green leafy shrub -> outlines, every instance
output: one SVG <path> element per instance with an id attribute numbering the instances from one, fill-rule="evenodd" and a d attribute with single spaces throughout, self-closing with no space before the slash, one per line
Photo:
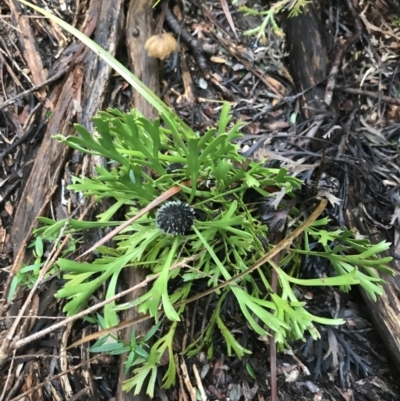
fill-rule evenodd
<path id="1" fill-rule="evenodd" d="M 66 233 L 73 233 L 74 241 L 79 241 L 79 233 L 86 229 L 121 224 L 110 219 L 119 211 L 129 209 L 128 216 L 135 215 L 161 194 L 177 184 L 181 189 L 171 202 L 141 217 L 115 237 L 115 248 L 102 246 L 97 250 L 99 255 L 92 263 L 81 263 L 62 258 L 56 262 L 66 282 L 56 297 L 66 298 L 65 312 L 74 315 L 85 306 L 91 297 L 101 286 L 106 285 L 106 298 L 115 295 L 121 270 L 142 267 L 158 275 L 148 292 L 130 305 L 117 306 L 113 301 L 104 308 L 104 316 L 100 317 L 102 327 L 111 327 L 118 324 L 118 309 L 136 306 L 140 312 L 149 312 L 158 324 L 147 336 L 153 336 L 161 320 L 171 322 L 167 331 L 150 347 L 133 339 L 130 344 L 122 344 L 116 337 L 102 338 L 93 347 L 93 351 L 129 352 L 127 368 L 134 367 L 133 377 L 125 383 L 125 389 L 139 393 L 147 377 L 147 393 L 153 396 L 156 374 L 161 355 L 169 353 L 169 365 L 164 378 L 164 387 L 174 384 L 176 372 L 172 344 L 175 331 L 185 308 L 185 302 L 193 293 L 195 285 L 201 280 L 211 289 L 216 287 L 217 303 L 205 332 L 186 350 L 189 356 L 205 348 L 212 357 L 213 348 L 213 332 L 218 329 L 225 341 L 228 355 L 235 354 L 240 358 L 251 352 L 237 341 L 224 322 L 221 308 L 228 294 L 232 295 L 249 326 L 259 335 L 268 335 L 272 329 L 281 348 L 293 340 L 302 339 L 307 331 L 316 339 L 319 335 L 313 324 L 342 324 L 342 319 L 330 319 L 312 315 L 296 297 L 293 286 L 340 286 L 344 291 L 356 284 L 362 285 L 372 297 L 382 293 L 382 281 L 373 269 L 389 271 L 385 265 L 391 258 L 378 259 L 376 255 L 388 248 L 387 242 L 372 246 L 366 239 L 358 239 L 348 230 L 330 230 L 327 217 L 315 221 L 282 252 L 280 266 L 270 260 L 251 274 L 243 274 L 275 246 L 267 242 L 268 228 L 257 215 L 258 205 L 247 200 L 250 191 L 265 199 L 275 199 L 269 189 L 273 187 L 290 199 L 295 198 L 294 191 L 302 186 L 301 181 L 291 176 L 283 168 L 267 168 L 240 155 L 233 141 L 240 138 L 239 123 L 228 128 L 230 120 L 229 107 L 224 105 L 217 130 L 212 128 L 201 136 L 176 123 L 173 114 L 163 114 L 160 120 L 148 121 L 135 110 L 125 114 L 115 109 L 100 113 L 93 119 L 96 131 L 93 135 L 80 125 L 75 125 L 79 136 L 57 139 L 82 152 L 106 157 L 110 162 L 109 169 L 98 167 L 96 178 L 76 178 L 70 189 L 98 199 L 113 198 L 115 203 L 93 223 L 74 220 L 55 222 L 46 218 L 40 219 L 42 225 L 35 233 L 43 239 L 50 238 L 67 224 Z M 320 279 L 300 279 L 298 275 L 302 255 L 313 255 L 329 259 L 337 276 Z M 292 205 L 284 216 L 292 230 L 301 224 L 302 218 L 298 209 Z M 271 290 L 271 276 L 273 269 L 278 276 L 279 287 L 277 293 Z M 191 264 L 172 269 L 171 266 L 194 254 Z M 322 245 L 321 251 L 309 250 L 310 239 Z M 185 217 L 189 212 L 189 223 L 181 230 L 177 228 Z M 183 215 L 173 215 L 183 206 Z M 164 229 L 173 221 L 173 231 Z M 168 212 L 176 217 L 168 220 Z M 231 279 L 241 274 L 237 282 Z M 275 206 L 280 206 L 276 197 Z"/>
<path id="2" fill-rule="evenodd" d="M 310 0 L 280 0 L 273 4 L 266 10 L 260 11 L 243 5 L 239 7 L 239 10 L 247 16 L 251 15 L 262 16 L 263 20 L 261 24 L 244 32 L 244 36 L 255 36 L 259 40 L 261 44 L 265 44 L 267 42 L 266 31 L 269 25 L 271 26 L 274 33 L 279 37 L 283 37 L 284 33 L 276 21 L 276 15 L 282 12 L 287 12 L 289 17 L 294 17 L 299 15 L 304 7 L 312 1 Z M 238 1 L 233 1 L 234 6 Z"/>

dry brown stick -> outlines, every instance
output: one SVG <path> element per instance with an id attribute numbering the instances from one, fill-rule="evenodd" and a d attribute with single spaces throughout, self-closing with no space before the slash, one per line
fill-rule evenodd
<path id="1" fill-rule="evenodd" d="M 9 382 L 11 378 L 15 360 L 12 358 L 8 371 L 7 377 L 4 385 L 2 393 L 0 395 L 0 401 L 3 401 L 4 398 L 8 387 L 9 386 Z M 12 356 L 15 356 L 15 352 L 14 350 L 14 355 Z"/>
<path id="2" fill-rule="evenodd" d="M 271 391 L 271 401 L 278 401 L 277 388 L 277 355 L 275 337 L 275 332 L 271 329 L 270 348 L 270 369 Z M 275 293 L 277 293 L 278 281 L 278 275 L 276 269 L 272 269 L 271 289 Z M 278 265 L 280 257 L 278 252 L 273 259 L 275 264 Z M 276 238 L 275 242 L 278 243 L 282 240 L 282 235 L 280 231 Z"/>
<path id="3" fill-rule="evenodd" d="M 204 55 L 203 46 L 204 45 L 201 40 L 194 38 L 187 30 L 183 28 L 182 23 L 184 23 L 178 20 L 172 11 L 168 8 L 166 11 L 165 18 L 170 28 L 177 36 L 181 38 L 184 43 L 191 49 L 200 69 L 208 76 L 210 71 L 207 61 Z"/>
<path id="4" fill-rule="evenodd" d="M 201 400 L 203 401 L 207 401 L 207 397 L 202 383 L 201 376 L 195 363 L 192 366 L 193 371 L 196 381 L 199 391 L 201 395 Z"/>
<path id="5" fill-rule="evenodd" d="M 38 86 L 47 79 L 47 71 L 44 67 L 38 48 L 37 38 L 32 29 L 30 23 L 30 17 L 26 15 L 23 15 L 21 5 L 18 1 L 10 1 L 9 4 L 11 12 L 11 17 L 13 25 L 19 28 L 18 32 L 20 48 L 23 57 L 29 68 L 33 83 Z M 40 90 L 36 94 L 41 101 L 44 101 L 46 94 L 44 90 Z"/>
<path id="6" fill-rule="evenodd" d="M 359 16 L 353 4 L 352 0 L 345 0 L 347 7 L 349 11 L 352 16 L 354 27 L 354 34 L 343 43 L 340 43 L 333 61 L 326 87 L 324 101 L 327 107 L 331 106 L 333 94 L 334 87 L 335 89 L 337 75 L 339 71 L 340 66 L 342 63 L 344 56 L 348 49 L 360 39 L 362 28 Z"/>
<path id="7" fill-rule="evenodd" d="M 337 87 L 336 89 L 347 93 L 365 96 L 371 97 L 373 98 L 382 100 L 384 102 L 400 106 L 400 100 L 399 98 L 395 98 L 390 96 L 382 95 L 378 92 L 374 92 L 360 89 L 356 88 L 345 88 Z"/>
<path id="8" fill-rule="evenodd" d="M 50 78 L 45 81 L 41 84 L 34 86 L 33 87 L 22 92 L 15 96 L 0 104 L 0 110 L 2 110 L 16 101 L 45 86 L 57 80 L 65 74 L 65 70 L 63 70 L 58 72 Z"/>
<path id="9" fill-rule="evenodd" d="M 73 323 L 68 324 L 62 334 L 61 339 L 60 352 L 59 350 L 60 358 L 59 356 L 60 369 L 65 372 L 68 368 L 67 348 L 69 337 L 72 331 Z M 73 391 L 68 375 L 61 377 L 60 379 L 62 388 L 63 388 L 65 398 L 69 400 L 74 396 Z"/>
<path id="10" fill-rule="evenodd" d="M 4 56 L 5 55 L 9 56 L 8 55 L 0 46 L 0 63 L 6 66 L 6 69 L 8 73 L 13 80 L 14 84 L 22 89 L 24 89 L 24 88 L 21 82 L 18 77 L 9 64 Z M 22 74 L 26 79 L 29 83 L 30 82 L 29 77 L 25 75 L 22 71 Z M 18 65 L 15 60 L 11 60 L 12 64 L 16 64 Z M 5 92 L 3 88 L 3 93 L 6 94 L 6 90 Z M 18 68 L 20 69 L 19 65 Z"/>
<path id="11" fill-rule="evenodd" d="M 82 367 L 102 357 L 102 355 L 96 355 L 88 360 L 73 366 L 67 370 L 60 373 L 51 377 L 47 378 L 41 383 L 18 395 L 10 400 L 8 401 L 17 401 L 23 398 L 39 389 L 49 383 L 67 374 L 72 372 L 78 368 Z"/>
<path id="12" fill-rule="evenodd" d="M 166 0 L 162 5 L 161 13 L 160 13 L 157 24 L 154 30 L 154 35 L 161 34 L 162 32 L 163 27 L 167 10 L 168 10 L 169 4 L 169 0 Z"/>
<path id="13" fill-rule="evenodd" d="M 181 100 L 183 104 L 192 108 L 192 111 L 194 111 L 193 107 L 196 100 L 196 96 L 192 78 L 188 64 L 186 58 L 185 52 L 181 48 L 180 53 L 180 60 L 182 75 L 182 81 L 184 88 L 184 92 L 181 96 Z"/>

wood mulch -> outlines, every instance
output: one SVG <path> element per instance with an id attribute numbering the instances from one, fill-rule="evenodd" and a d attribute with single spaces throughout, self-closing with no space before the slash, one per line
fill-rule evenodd
<path id="1" fill-rule="evenodd" d="M 399 0 L 313 1 L 296 18 L 276 17 L 282 33 L 267 25 L 265 41 L 242 34 L 263 22 L 260 16 L 245 16 L 227 0 L 162 2 L 153 10 L 153 2 L 142 0 L 57 0 L 37 2 L 91 37 L 124 64 L 199 133 L 216 124 L 223 101 L 231 102 L 233 117 L 244 122 L 241 150 L 246 156 L 282 165 L 309 184 L 322 171 L 339 180 L 342 203 L 330 211 L 332 218 L 377 242 L 383 239 L 392 242 L 393 269 L 400 270 L 399 227 L 400 193 L 399 149 L 400 137 L 399 62 L 400 48 L 400 5 Z M 66 195 L 72 175 L 93 175 L 95 166 L 106 162 L 96 157 L 84 157 L 52 139 L 53 134 L 74 135 L 73 122 L 93 130 L 92 118 L 97 111 L 112 107 L 125 111 L 136 106 L 147 118 L 156 118 L 155 111 L 99 58 L 56 25 L 13 0 L 0 0 L 0 296 L 0 400 L 146 400 L 146 394 L 135 396 L 122 392 L 125 359 L 89 353 L 89 343 L 67 350 L 68 345 L 98 329 L 81 320 L 66 324 L 62 301 L 53 298 L 63 281 L 56 276 L 39 283 L 20 287 L 11 302 L 7 297 L 11 282 L 22 266 L 32 264 L 31 233 L 39 216 L 92 218 L 107 208 L 107 204 L 81 204 L 74 194 Z M 293 344 L 291 350 L 277 354 L 279 400 L 400 400 L 399 376 L 400 368 L 400 280 L 396 277 L 386 277 L 385 295 L 374 303 L 360 289 L 344 295 L 334 290 L 315 290 L 301 293 L 311 310 L 330 313 L 335 307 L 346 320 L 345 328 L 321 328 L 322 341 Z M 181 345 L 201 331 L 213 298 L 200 301 L 187 309 L 187 319 L 180 324 L 176 340 L 179 380 L 171 390 L 156 389 L 159 400 L 270 400 L 269 342 L 252 334 L 240 316 L 226 314 L 226 326 L 240 334 L 244 346 L 252 350 L 252 355 L 242 360 L 227 356 L 223 342 L 217 343 L 212 360 L 201 353 L 190 360 L 179 353 Z M 152 33 L 170 32 L 180 39 L 180 52 L 163 62 L 148 56 L 144 44 Z M 143 280 L 147 272 L 134 269 L 125 273 L 121 289 L 128 288 Z M 258 0 L 248 0 L 246 6 L 261 9 L 269 6 Z M 137 335 L 147 332 L 150 321 L 134 326 Z M 133 308 L 120 316 L 122 321 L 134 318 L 137 312 Z M 87 247 L 106 234 L 99 230 L 88 240 Z M 121 337 L 129 341 L 132 326 L 122 331 Z M 133 292 L 126 300 L 136 298 L 141 292 Z"/>

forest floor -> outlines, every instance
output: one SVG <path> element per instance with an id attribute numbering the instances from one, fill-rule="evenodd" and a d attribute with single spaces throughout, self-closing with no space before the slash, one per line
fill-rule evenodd
<path id="1" fill-rule="evenodd" d="M 233 119 L 243 121 L 243 138 L 238 142 L 244 155 L 255 160 L 277 161 L 308 185 L 323 171 L 339 178 L 341 199 L 351 198 L 358 207 L 351 210 L 345 201 L 330 210 L 330 216 L 342 227 L 348 224 L 348 212 L 396 245 L 398 237 L 400 170 L 399 150 L 400 138 L 400 4 L 396 0 L 320 2 L 302 16 L 318 21 L 320 36 L 311 36 L 310 48 L 296 57 L 296 34 L 284 12 L 275 17 L 280 29 L 268 23 L 260 36 L 243 34 L 261 25 L 262 16 L 247 16 L 225 0 L 189 1 L 179 4 L 161 2 L 153 11 L 156 32 L 171 32 L 180 42 L 180 50 L 164 61 L 150 60 L 144 47 L 147 39 L 138 25 L 153 23 L 152 9 L 145 1 L 99 0 L 54 0 L 45 5 L 54 13 L 94 39 L 133 71 L 196 131 L 203 132 L 217 123 L 223 102 L 231 103 Z M 147 106 L 141 106 L 130 86 L 58 26 L 23 7 L 15 0 L 0 0 L 0 217 L 0 338 L 4 349 L 8 346 L 8 356 L 0 366 L 0 401 L 33 400 L 89 400 L 134 399 L 120 393 L 119 357 L 91 354 L 88 343 L 67 351 L 65 347 L 95 330 L 83 319 L 42 336 L 33 335 L 64 319 L 63 302 L 53 297 L 62 284 L 60 275 L 48 276 L 35 291 L 31 290 L 36 277 L 33 272 L 18 273 L 21 267 L 34 263 L 31 232 L 38 216 L 48 215 L 56 219 L 66 218 L 79 208 L 79 198 L 65 190 L 73 175 L 92 174 L 94 162 L 50 139 L 54 134 L 74 135 L 73 122 L 92 129 L 91 120 L 96 111 L 115 108 L 125 111 L 137 106 L 149 118 L 156 116 Z M 368 306 L 357 288 L 345 295 L 334 289 L 301 289 L 311 309 L 330 314 L 335 305 L 346 322 L 345 326 L 328 330 L 320 327 L 322 338 L 318 343 L 307 337 L 304 342 L 294 343 L 289 351 L 278 353 L 277 363 L 279 400 L 292 400 L 400 400 L 399 373 Z M 234 306 L 228 304 L 224 323 L 240 337 L 241 344 L 253 352 L 242 360 L 228 355 L 222 338 L 216 338 L 212 358 L 203 353 L 189 359 L 181 355 L 182 345 L 194 338 L 208 320 L 213 299 L 209 297 L 187 308 L 185 321 L 179 324 L 176 336 L 176 358 L 179 367 L 177 384 L 168 390 L 157 387 L 156 397 L 161 400 L 270 400 L 269 342 L 252 332 Z M 12 302 L 7 299 L 14 276 L 20 277 L 21 283 Z M 237 2 L 258 9 L 271 7 L 256 0 Z M 13 342 L 32 336 L 32 341 L 13 348 Z M 102 209 L 86 209 L 88 218 L 94 218 Z M 317 266 L 309 266 L 309 274 L 320 274 Z M 164 372 L 161 366 L 157 379 L 160 384 Z M 394 244 L 391 254 L 399 258 Z M 53 246 L 47 243 L 44 255 Z"/>

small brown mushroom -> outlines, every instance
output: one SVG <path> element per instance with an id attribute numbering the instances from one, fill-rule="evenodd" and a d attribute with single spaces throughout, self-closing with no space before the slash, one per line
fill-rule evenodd
<path id="1" fill-rule="evenodd" d="M 150 57 L 160 58 L 158 59 L 164 60 L 171 56 L 171 55 L 177 51 L 178 45 L 176 39 L 169 33 L 164 33 L 160 34 L 154 35 L 147 40 L 145 44 L 145 48 L 147 51 Z"/>

